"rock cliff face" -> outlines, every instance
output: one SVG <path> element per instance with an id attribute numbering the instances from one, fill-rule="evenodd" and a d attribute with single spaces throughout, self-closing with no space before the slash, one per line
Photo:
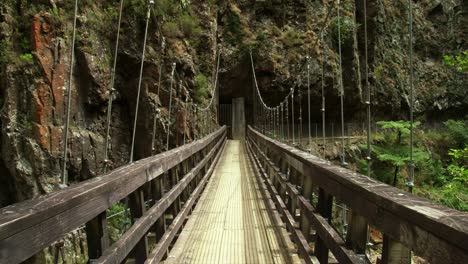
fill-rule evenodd
<path id="1" fill-rule="evenodd" d="M 137 128 L 136 159 L 151 155 L 153 117 L 157 108 L 161 109 L 162 117 L 157 121 L 156 152 L 164 151 L 166 129 L 163 124 L 168 115 L 171 62 L 177 63 L 174 87 L 175 124 L 171 129 L 171 146 L 181 145 L 184 133 L 189 140 L 201 129 L 192 123 L 191 108 L 185 101 L 186 96 L 197 98 L 202 105 L 211 94 L 202 92 L 198 79 L 201 73 L 209 80 L 213 79 L 217 48 L 222 47 L 220 90 L 221 101 L 229 101 L 231 97 L 246 97 L 248 107 L 252 105 L 252 80 L 249 49 L 253 51 L 259 85 L 268 103 L 277 104 L 294 86 L 303 92 L 301 104 L 306 108 L 306 55 L 310 56 L 312 108 L 312 121 L 320 121 L 321 67 L 325 67 L 327 119 L 339 120 L 337 24 L 335 1 L 288 1 L 284 0 L 252 1 L 241 0 L 215 1 L 156 1 L 150 23 Z M 73 3 L 69 1 L 37 1 L 7 0 L 0 3 L 0 55 L 1 75 L 0 92 L 1 116 L 0 207 L 49 192 L 57 188 L 59 180 L 69 73 Z M 71 126 L 68 171 L 71 182 L 82 181 L 103 173 L 107 102 L 113 96 L 110 151 L 111 169 L 128 162 L 141 55 L 146 9 L 144 0 L 126 1 L 118 57 L 115 93 L 109 93 L 119 1 L 101 1 L 80 1 L 76 54 L 72 83 Z M 414 33 L 415 39 L 416 109 L 420 118 L 439 119 L 468 111 L 467 77 L 443 65 L 441 56 L 467 49 L 467 2 L 460 0 L 422 0 L 415 3 Z M 366 0 L 368 7 L 370 81 L 374 100 L 373 108 L 375 119 L 406 118 L 408 110 L 408 54 L 407 1 Z M 362 58 L 364 51 L 362 1 L 344 0 L 342 4 L 341 32 L 343 39 L 343 71 L 347 120 L 364 120 L 363 94 L 365 90 Z M 166 37 L 166 49 L 161 49 L 162 35 Z M 160 88 L 158 78 L 161 66 L 163 75 Z"/>
<path id="2" fill-rule="evenodd" d="M 108 96 L 113 96 L 114 100 L 111 119 L 109 156 L 111 170 L 128 162 L 142 48 L 146 10 L 146 1 L 124 1 L 125 5 L 117 64 L 115 92 L 111 94 L 109 90 L 117 25 L 119 1 L 80 1 L 72 83 L 67 82 L 70 71 L 70 55 L 73 5 L 72 1 L 36 1 L 32 3 L 11 0 L 0 3 L 0 53 L 1 71 L 0 102 L 2 106 L 1 116 L 0 207 L 44 194 L 58 188 L 62 158 L 67 88 L 72 86 L 70 138 L 67 169 L 71 183 L 85 180 L 103 173 Z M 173 89 L 173 121 L 170 143 L 171 147 L 182 144 L 183 132 L 190 141 L 198 131 L 190 121 L 191 107 L 185 103 L 185 96 L 194 97 L 194 76 L 200 72 L 211 77 L 216 56 L 217 7 L 207 3 L 194 3 L 189 6 L 176 5 L 168 1 L 164 1 L 152 11 L 143 77 L 143 81 L 136 135 L 135 159 L 151 156 L 153 118 L 157 108 L 161 108 L 161 118 L 157 120 L 156 153 L 165 149 L 166 129 L 163 123 L 168 119 L 169 92 L 171 63 L 177 62 L 176 74 Z M 182 30 L 177 34 L 163 27 L 163 20 L 169 23 L 177 19 L 182 13 L 204 22 L 193 25 L 202 44 L 195 44 L 187 39 Z M 162 34 L 166 35 L 166 49 L 161 52 Z M 157 86 L 160 66 L 162 70 L 161 88 Z"/>

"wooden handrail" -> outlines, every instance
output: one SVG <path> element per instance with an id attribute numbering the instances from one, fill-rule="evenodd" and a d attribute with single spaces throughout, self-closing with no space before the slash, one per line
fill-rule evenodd
<path id="1" fill-rule="evenodd" d="M 225 139 L 227 129 L 223 127 L 202 139 L 154 156 L 147 158 L 119 168 L 106 174 L 31 200 L 26 201 L 0 209 L 0 262 L 11 263 L 18 263 L 32 256 L 55 241 L 106 211 L 109 207 L 133 193 L 145 184 L 155 180 L 166 172 L 202 151 L 208 153 L 207 148 L 211 147 L 219 149 L 220 144 L 216 144 Z M 210 159 L 202 159 L 205 163 Z"/>
<path id="2" fill-rule="evenodd" d="M 341 167 L 330 164 L 310 154 L 274 140 L 249 127 L 248 132 L 248 139 L 256 155 L 272 169 L 270 162 L 275 159 L 284 161 L 291 168 L 302 174 L 305 180 L 311 180 L 313 185 L 317 187 L 325 193 L 344 203 L 354 212 L 365 218 L 370 224 L 390 237 L 406 246 L 418 255 L 433 263 L 468 263 L 468 214 L 448 208 L 388 185 Z M 301 214 L 306 215 L 309 221 L 314 224 L 318 224 L 322 220 L 316 212 L 321 210 L 311 207 L 310 197 L 298 196 L 296 202 L 301 210 Z M 329 243 L 334 234 L 327 234 L 328 238 L 323 236 L 327 228 L 326 225 L 316 229 L 319 237 L 321 231 L 323 238 Z"/>

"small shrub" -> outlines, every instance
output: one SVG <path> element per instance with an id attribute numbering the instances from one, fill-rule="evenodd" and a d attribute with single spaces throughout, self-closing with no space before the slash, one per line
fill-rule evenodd
<path id="1" fill-rule="evenodd" d="M 27 63 L 32 63 L 33 61 L 33 55 L 31 53 L 28 53 L 20 55 L 20 60 Z"/>
<path id="2" fill-rule="evenodd" d="M 202 103 L 204 99 L 208 96 L 209 90 L 209 86 L 210 86 L 208 78 L 204 75 L 200 73 L 195 76 L 195 93 L 194 98 L 197 103 Z"/>
<path id="3" fill-rule="evenodd" d="M 443 60 L 444 64 L 455 69 L 460 72 L 467 72 L 468 70 L 468 50 L 456 55 L 444 55 Z"/>
<path id="4" fill-rule="evenodd" d="M 463 121 L 449 120 L 443 123 L 447 127 L 449 136 L 455 142 L 456 146 L 456 147 L 460 148 L 467 144 L 468 144 L 468 121 Z"/>
<path id="5" fill-rule="evenodd" d="M 165 36 L 174 38 L 179 37 L 181 37 L 182 34 L 179 27 L 179 24 L 175 22 L 169 21 L 170 22 L 166 22 L 163 26 L 162 29 Z"/>
<path id="6" fill-rule="evenodd" d="M 243 33 L 241 27 L 241 23 L 240 18 L 238 14 L 232 11 L 228 14 L 227 21 L 227 28 L 229 33 L 229 37 L 228 39 L 230 43 L 234 45 L 238 44 L 238 42 L 240 42 L 243 37 Z"/>
<path id="7" fill-rule="evenodd" d="M 339 21 L 341 22 L 339 24 L 338 22 L 338 18 L 335 18 L 332 22 L 332 34 L 333 40 L 336 46 L 338 46 L 338 29 L 340 26 L 341 38 L 341 43 L 343 47 L 349 47 L 352 45 L 353 41 L 354 32 L 357 28 L 358 26 L 354 21 L 354 20 L 348 17 L 341 17 Z"/>
<path id="8" fill-rule="evenodd" d="M 189 14 L 184 14 L 179 17 L 179 23 L 180 29 L 184 35 L 185 37 L 189 38 L 194 37 L 198 37 L 201 32 L 201 29 L 199 25 L 199 21 L 198 18 Z"/>
<path id="9" fill-rule="evenodd" d="M 288 47 L 299 46 L 304 44 L 304 42 L 302 38 L 300 33 L 291 28 L 290 28 L 284 33 L 283 38 L 283 43 Z"/>

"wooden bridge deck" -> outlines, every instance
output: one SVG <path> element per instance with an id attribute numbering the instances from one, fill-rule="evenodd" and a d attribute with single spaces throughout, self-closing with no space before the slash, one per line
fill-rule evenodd
<path id="1" fill-rule="evenodd" d="M 267 208 L 271 200 L 263 194 L 260 188 L 264 188 L 263 183 L 259 184 L 254 176 L 251 164 L 246 153 L 244 144 L 240 141 L 228 141 L 225 150 L 213 175 L 187 223 L 171 251 L 165 263 L 301 263 L 289 238 L 286 230 L 277 213 Z"/>

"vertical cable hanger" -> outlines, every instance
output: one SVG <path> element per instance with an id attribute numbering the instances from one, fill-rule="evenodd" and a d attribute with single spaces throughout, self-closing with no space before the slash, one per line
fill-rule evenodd
<path id="1" fill-rule="evenodd" d="M 121 25 L 123 6 L 124 0 L 120 0 L 119 16 L 118 21 L 118 26 L 116 40 L 115 45 L 113 65 L 111 75 L 111 79 L 109 87 L 109 95 L 107 111 L 106 128 L 105 142 L 104 159 L 104 167 L 103 172 L 106 173 L 110 162 L 108 155 L 109 148 L 110 132 L 110 127 L 112 112 L 113 97 L 115 94 L 115 83 L 116 69 L 117 61 L 119 46 L 120 33 L 121 29 Z"/>
<path id="2" fill-rule="evenodd" d="M 294 108 L 294 88 L 291 88 L 291 106 L 292 124 L 292 145 L 295 146 L 295 122 L 294 117 L 295 119 Z"/>
<path id="3" fill-rule="evenodd" d="M 307 78 L 308 106 L 308 133 L 309 143 L 309 147 L 308 149 L 309 153 L 312 153 L 312 146 L 311 127 L 311 100 L 310 81 L 310 57 L 308 56 L 306 57 L 307 63 Z"/>
<path id="4" fill-rule="evenodd" d="M 413 46 L 413 11 L 412 0 L 409 0 L 409 49 L 410 57 L 409 61 L 410 73 L 409 83 L 410 89 L 410 155 L 410 174 L 409 179 L 406 184 L 409 192 L 413 192 L 414 182 L 414 172 L 415 166 L 413 158 L 414 146 L 414 87 L 414 69 Z"/>
<path id="5" fill-rule="evenodd" d="M 300 125 L 298 131 L 299 129 L 298 142 L 298 146 L 301 146 L 302 140 L 303 125 L 302 106 L 302 90 L 299 89 L 298 91 L 299 107 L 299 121 Z"/>
<path id="6" fill-rule="evenodd" d="M 322 42 L 323 48 L 322 59 L 321 86 L 321 91 L 322 103 L 321 108 L 322 122 L 322 126 L 323 152 L 323 158 L 326 159 L 326 108 L 325 87 L 325 47 L 323 44 L 323 32 L 322 34 Z"/>
<path id="7" fill-rule="evenodd" d="M 174 80 L 174 76 L 176 67 L 176 63 L 174 62 L 172 65 L 171 77 L 170 84 L 170 89 L 169 94 L 170 94 L 168 110 L 167 132 L 166 143 L 166 151 L 170 150 L 169 149 L 170 130 L 171 120 L 172 101 L 172 93 Z"/>
<path id="8" fill-rule="evenodd" d="M 163 60 L 163 55 L 165 48 L 166 43 L 165 42 L 165 37 L 162 37 L 161 48 L 161 55 L 159 63 L 160 67 L 159 66 L 158 78 L 158 82 L 157 97 L 159 101 L 162 76 Z M 160 112 L 159 105 L 156 105 L 156 108 L 153 120 L 153 130 L 152 137 L 151 150 L 153 155 L 154 155 L 156 150 L 155 145 L 156 138 L 157 120 L 158 120 L 160 116 Z"/>
<path id="9" fill-rule="evenodd" d="M 342 167 L 347 165 L 345 157 L 345 143 L 344 134 L 345 136 L 344 129 L 344 87 L 343 83 L 342 54 L 341 33 L 341 26 L 340 5 L 341 5 L 340 0 L 338 0 L 337 10 L 338 22 L 338 38 L 339 60 L 339 79 L 340 99 L 341 121 L 341 141 L 342 146 L 341 151 L 341 163 Z"/>
<path id="10" fill-rule="evenodd" d="M 64 141 L 63 161 L 62 170 L 62 182 L 61 187 L 66 187 L 68 183 L 67 162 L 68 142 L 69 126 L 70 122 L 71 100 L 71 96 L 73 75 L 74 57 L 75 49 L 76 31 L 76 27 L 78 8 L 78 0 L 75 0 L 74 15 L 73 25 L 72 40 L 72 45 L 70 54 L 69 85 L 67 92 L 67 100 L 66 117 Z"/>
<path id="11" fill-rule="evenodd" d="M 367 108 L 367 155 L 366 159 L 367 163 L 367 176 L 370 177 L 371 175 L 371 90 L 369 80 L 369 76 L 368 53 L 368 39 L 367 16 L 367 1 L 363 0 L 364 25 L 364 45 L 365 47 L 364 52 L 364 56 L 365 64 L 364 62 L 365 70 L 365 81 L 367 96 L 365 103 Z"/>
<path id="12" fill-rule="evenodd" d="M 289 100 L 287 97 L 285 101 L 286 107 L 286 118 L 287 128 L 286 126 L 287 132 L 287 139 L 286 143 L 288 143 L 290 140 L 290 130 L 289 113 Z"/>
<path id="13" fill-rule="evenodd" d="M 282 140 L 284 141 L 284 102 L 281 102 L 280 107 L 280 135 Z"/>
<path id="14" fill-rule="evenodd" d="M 341 33 L 341 24 L 340 7 L 341 5 L 340 0 L 338 0 L 337 10 L 338 22 L 338 38 L 339 60 L 339 83 L 340 93 L 341 127 L 341 134 L 342 154 L 341 164 L 344 168 L 347 164 L 345 158 L 345 141 L 344 136 L 345 138 L 344 129 L 344 90 L 343 81 L 342 56 Z M 342 203 L 342 211 L 343 233 L 344 238 L 347 233 L 347 209 L 346 204 Z"/>
<path id="15" fill-rule="evenodd" d="M 154 0 L 149 0 L 147 11 L 146 23 L 145 30 L 144 40 L 143 44 L 142 59 L 140 67 L 140 71 L 138 87 L 137 94 L 136 102 L 135 113 L 133 128 L 132 142 L 131 145 L 130 162 L 131 164 L 134 160 L 134 150 L 136 133 L 136 129 L 138 117 L 139 105 L 140 94 L 141 92 L 142 78 L 144 66 L 145 55 L 148 32 L 149 22 L 151 14 L 151 9 L 154 3 Z"/>

